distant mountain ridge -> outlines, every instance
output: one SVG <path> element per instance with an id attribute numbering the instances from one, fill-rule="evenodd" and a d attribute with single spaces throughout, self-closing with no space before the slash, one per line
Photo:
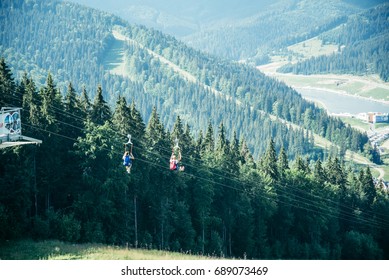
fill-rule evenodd
<path id="1" fill-rule="evenodd" d="M 131 22 L 143 24 L 173 35 L 178 37 L 189 45 L 217 56 L 235 60 L 250 60 L 258 64 L 268 61 L 269 54 L 294 43 L 308 39 L 346 21 L 347 17 L 384 2 L 384 0 L 367 1 L 351 0 L 332 0 L 328 1 L 314 0 L 282 0 L 270 1 L 266 0 L 260 1 L 184 1 L 170 0 L 161 2 L 152 0 L 140 1 L 116 1 L 107 5 L 105 1 L 75 0 L 73 1 L 114 13 Z"/>

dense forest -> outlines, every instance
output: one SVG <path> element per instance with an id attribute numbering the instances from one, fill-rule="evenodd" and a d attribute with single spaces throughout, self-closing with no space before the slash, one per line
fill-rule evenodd
<path id="1" fill-rule="evenodd" d="M 339 147 L 341 157 L 347 149 L 369 154 L 378 163 L 379 159 L 371 148 L 366 135 L 347 126 L 338 119 L 329 117 L 326 112 L 306 101 L 296 92 L 282 83 L 267 77 L 257 70 L 247 65 L 221 60 L 190 48 L 172 37 L 142 26 L 130 25 L 117 17 L 67 2 L 33 0 L 35 1 L 1 1 L 1 21 L 2 25 L 0 51 L 12 68 L 16 76 L 20 79 L 25 71 L 29 73 L 39 87 L 44 86 L 48 70 L 62 94 L 66 93 L 68 83 L 73 81 L 73 87 L 79 91 L 84 90 L 90 99 L 94 98 L 97 84 L 101 84 L 103 96 L 112 108 L 119 96 L 125 97 L 127 101 L 134 100 L 142 117 L 148 122 L 154 105 L 158 110 L 161 120 L 168 129 L 172 128 L 178 115 L 193 128 L 197 137 L 200 130 L 205 131 L 210 123 L 216 128 L 223 120 L 229 139 L 236 131 L 237 139 L 245 138 L 249 148 L 255 158 L 263 154 L 270 139 L 274 140 L 277 152 L 283 146 L 292 160 L 297 154 L 310 155 L 312 159 L 323 158 L 323 151 L 313 146 L 313 132 L 306 133 L 306 128 L 330 140 Z M 125 55 L 126 75 L 114 75 L 110 73 L 107 62 L 113 54 L 114 46 L 122 44 L 121 49 Z M 176 71 L 160 60 L 161 56 L 189 75 L 193 80 Z M 129 39 L 120 43 L 113 35 L 114 29 Z M 299 125 L 300 128 L 293 128 L 284 121 Z M 270 118 L 269 113 L 278 118 Z"/>
<path id="2" fill-rule="evenodd" d="M 316 57 L 294 64 L 288 64 L 278 70 L 281 72 L 292 72 L 296 74 L 338 73 L 341 74 L 349 73 L 358 75 L 373 74 L 378 74 L 383 81 L 389 81 L 389 67 L 387 62 L 389 55 L 389 44 L 388 40 L 389 32 L 389 24 L 387 17 L 389 10 L 389 4 L 387 3 L 370 9 L 360 14 L 354 16 L 350 16 L 347 22 L 343 24 L 338 28 L 322 34 L 318 37 L 325 43 L 337 44 L 340 47 L 338 52 L 328 56 L 322 56 Z"/>
<path id="3" fill-rule="evenodd" d="M 0 242 L 19 238 L 56 239 L 71 242 L 93 242 L 122 245 L 129 244 L 134 247 L 152 248 L 237 258 L 276 259 L 389 259 L 388 223 L 389 203 L 388 193 L 379 182 L 374 182 L 369 168 L 354 172 L 346 167 L 338 157 L 330 157 L 325 161 L 311 161 L 301 155 L 292 161 L 288 159 L 287 151 L 283 146 L 277 153 L 274 140 L 270 138 L 264 153 L 255 161 L 244 138 L 238 139 L 234 133 L 232 138 L 222 121 L 216 128 L 209 122 L 206 130 L 195 136 L 192 129 L 178 115 L 171 129 L 167 129 L 157 112 L 157 108 L 153 108 L 149 120 L 144 122 L 135 102 L 128 103 L 123 96 L 118 96 L 114 106 L 110 107 L 104 98 L 103 88 L 97 84 L 95 99 L 90 100 L 85 89 L 78 94 L 70 82 L 63 96 L 49 73 L 43 87 L 37 87 L 33 79 L 25 72 L 21 80 L 16 80 L 3 58 L 0 62 L 0 105 L 22 107 L 22 134 L 43 140 L 41 146 L 29 145 L 0 150 Z M 131 174 L 127 174 L 122 164 L 123 145 L 130 130 L 132 135 L 134 160 Z M 169 159 L 176 137 L 181 149 L 185 172 L 169 171 Z"/>

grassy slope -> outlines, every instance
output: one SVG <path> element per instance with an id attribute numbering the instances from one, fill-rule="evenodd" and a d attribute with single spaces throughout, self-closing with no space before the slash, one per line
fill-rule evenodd
<path id="1" fill-rule="evenodd" d="M 124 247 L 102 245 L 100 244 L 71 244 L 53 240 L 41 241 L 22 240 L 9 242 L 0 245 L 0 259 L 3 260 L 203 260 L 212 259 L 209 257 L 163 251 L 139 249 L 128 249 Z"/>

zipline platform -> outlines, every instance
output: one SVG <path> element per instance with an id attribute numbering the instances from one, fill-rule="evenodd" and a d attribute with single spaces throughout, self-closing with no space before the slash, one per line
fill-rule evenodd
<path id="1" fill-rule="evenodd" d="M 10 147 L 28 144 L 41 144 L 43 141 L 33 138 L 22 135 L 21 124 L 20 112 L 21 108 L 6 107 L 1 108 L 0 121 L 0 149 Z"/>
<path id="2" fill-rule="evenodd" d="M 10 137 L 9 135 L 0 135 L 0 149 L 16 146 L 30 144 L 41 144 L 42 142 L 42 140 L 40 140 L 33 138 L 25 136 L 19 135 Z"/>

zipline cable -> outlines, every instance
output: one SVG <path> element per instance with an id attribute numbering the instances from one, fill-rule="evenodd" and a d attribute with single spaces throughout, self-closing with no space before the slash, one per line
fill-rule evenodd
<path id="1" fill-rule="evenodd" d="M 275 201 L 274 198 L 265 196 L 264 194 L 258 194 L 263 198 L 268 200 L 272 200 L 277 203 L 279 203 L 311 212 L 323 215 L 325 215 L 344 220 L 351 222 L 359 222 L 365 224 L 369 224 L 374 227 L 379 226 L 388 226 L 385 224 L 377 221 L 373 221 L 365 219 L 360 217 L 356 220 L 351 220 L 344 217 L 338 216 L 331 213 L 326 212 L 330 207 L 326 208 L 323 206 L 318 207 L 317 205 L 311 204 L 297 199 L 289 198 L 291 197 L 282 196 L 298 203 L 301 203 L 311 207 L 322 208 L 323 211 L 319 211 L 311 208 L 304 207 L 300 205 L 292 204 L 279 200 Z M 212 184 L 217 185 L 238 191 L 245 191 L 242 189 L 236 188 L 216 181 L 197 176 L 193 174 L 189 175 Z M 43 129 L 31 125 L 27 125 L 27 126 L 61 137 L 71 140 L 76 142 L 78 140 L 73 138 Z M 142 159 L 137 159 L 140 161 L 151 164 L 166 170 L 167 168 L 158 164 L 157 163 Z M 102 148 L 102 150 L 111 151 L 105 148 Z M 350 218 L 355 218 L 354 216 L 350 216 Z M 113 153 L 119 154 L 117 151 Z M 243 182 L 238 182 L 241 184 Z M 279 194 L 276 195 L 279 196 Z"/>
<path id="2" fill-rule="evenodd" d="M 317 207 L 323 207 L 320 205 L 316 205 L 312 204 L 312 201 L 311 201 L 304 197 L 299 196 L 293 193 L 293 195 L 289 192 L 286 194 L 295 196 L 297 198 L 293 200 L 309 205 Z M 73 115 L 60 109 L 53 106 L 50 106 L 55 108 L 56 112 L 61 114 L 64 115 L 69 115 L 82 121 L 86 121 L 83 118 Z M 82 128 L 81 128 L 56 119 L 57 122 L 67 125 L 80 130 L 83 131 L 86 129 Z M 78 140 L 63 135 L 45 130 L 45 132 L 46 132 L 58 135 L 56 136 L 61 136 L 69 139 L 74 141 Z M 226 177 L 220 174 L 216 174 L 218 175 L 216 176 L 223 177 L 228 180 L 232 181 L 236 181 L 236 179 L 230 177 Z M 305 193 L 307 194 L 314 197 L 321 199 L 323 199 L 324 198 L 318 196 L 311 193 Z M 324 199 L 328 201 L 335 204 L 335 206 L 339 208 L 341 205 L 335 203 L 328 199 Z M 292 187 L 295 190 L 299 191 L 300 192 L 304 192 L 300 188 Z M 272 185 L 275 185 L 282 186 L 282 185 L 274 182 Z M 116 131 L 115 133 L 120 134 L 124 136 L 124 134 Z M 156 165 L 155 163 L 149 161 L 143 160 L 143 161 L 147 162 L 152 163 Z M 242 184 L 242 182 L 238 180 L 237 184 Z M 230 173 L 232 175 L 235 177 L 237 174 Z M 302 201 L 307 199 L 309 203 Z M 153 153 L 153 152 L 146 150 L 146 152 L 151 153 Z M 285 197 L 287 196 L 281 195 L 284 197 L 290 199 L 290 197 Z M 344 215 L 347 214 L 348 216 L 348 213 L 340 213 Z M 192 166 L 194 165 L 187 164 L 186 165 L 194 167 Z M 212 183 L 217 183 L 219 182 L 212 181 Z M 165 150 L 166 152 L 166 149 L 161 148 L 161 150 Z M 154 153 L 157 157 L 161 155 L 158 155 Z M 356 209 L 350 208 L 348 209 L 352 210 Z M 229 173 L 228 170 L 224 173 Z M 353 214 L 350 217 L 354 218 Z M 211 172 L 215 173 L 213 169 Z M 328 204 L 327 207 L 331 207 Z M 291 186 L 288 185 L 289 189 Z M 241 189 L 238 189 L 234 188 L 234 189 L 239 190 Z M 279 192 L 277 195 L 280 196 Z M 382 221 L 386 221 L 386 219 Z M 193 160 L 192 158 L 191 161 Z M 194 176 L 196 175 L 191 175 Z M 229 187 L 231 186 L 226 186 Z M 376 214 L 378 213 L 373 213 Z"/>

